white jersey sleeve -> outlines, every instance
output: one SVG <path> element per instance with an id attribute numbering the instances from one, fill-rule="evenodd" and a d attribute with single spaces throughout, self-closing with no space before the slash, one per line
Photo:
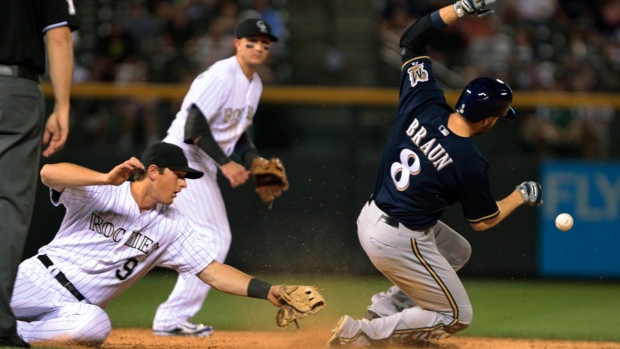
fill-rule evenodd
<path id="1" fill-rule="evenodd" d="M 207 267 L 214 259 L 216 253 L 210 249 L 207 242 L 202 235 L 192 229 L 188 221 L 184 220 L 182 231 L 174 240 L 169 247 L 164 252 L 161 260 L 159 266 L 167 267 L 175 269 L 184 277 L 197 274 Z"/>
<path id="2" fill-rule="evenodd" d="M 50 188 L 50 199 L 53 205 L 56 206 L 62 205 L 66 207 L 77 206 L 91 202 L 97 198 L 100 195 L 105 192 L 105 186 L 86 186 L 84 187 L 75 187 L 77 188 L 66 187 L 62 193 L 56 191 Z"/>

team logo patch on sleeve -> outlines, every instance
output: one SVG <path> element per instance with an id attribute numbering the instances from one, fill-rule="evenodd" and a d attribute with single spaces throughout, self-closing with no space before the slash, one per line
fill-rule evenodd
<path id="1" fill-rule="evenodd" d="M 416 86 L 418 82 L 423 82 L 428 81 L 429 76 L 428 72 L 424 69 L 424 63 L 413 62 L 411 67 L 408 68 L 407 73 L 408 73 L 412 88 Z"/>

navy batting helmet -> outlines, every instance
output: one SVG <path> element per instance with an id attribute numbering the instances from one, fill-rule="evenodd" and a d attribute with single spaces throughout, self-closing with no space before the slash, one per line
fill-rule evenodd
<path id="1" fill-rule="evenodd" d="M 513 120 L 517 117 L 515 111 L 510 107 L 512 100 L 512 90 L 507 84 L 498 79 L 481 77 L 473 80 L 467 85 L 458 100 L 456 106 L 456 111 L 468 120 L 472 122 L 477 122 L 489 117 L 502 117 L 509 120 Z"/>

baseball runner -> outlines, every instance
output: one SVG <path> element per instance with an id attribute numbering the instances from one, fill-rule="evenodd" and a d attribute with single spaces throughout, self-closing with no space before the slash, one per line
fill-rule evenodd
<path id="1" fill-rule="evenodd" d="M 350 345 L 367 345 L 391 343 L 405 345 L 421 341 L 445 338 L 468 327 L 472 320 L 472 307 L 465 290 L 456 272 L 469 260 L 471 249 L 469 243 L 455 231 L 438 219 L 449 205 L 459 201 L 465 218 L 477 232 L 493 228 L 521 205 L 539 206 L 543 204 L 541 186 L 535 182 L 524 182 L 502 200 L 495 201 L 490 190 L 487 161 L 474 145 L 471 137 L 489 131 L 500 118 L 512 120 L 517 116 L 511 106 L 512 92 L 508 85 L 498 79 L 475 78 L 464 89 L 456 105 L 456 112 L 448 105 L 434 78 L 431 61 L 425 47 L 441 29 L 466 15 L 481 16 L 491 13 L 487 6 L 496 0 L 459 0 L 452 6 L 447 6 L 417 20 L 404 31 L 400 40 L 402 62 L 400 97 L 395 124 L 382 156 L 373 194 L 358 216 L 358 237 L 371 262 L 395 285 L 386 291 L 374 295 L 364 319 L 357 320 L 345 315 L 339 321 L 328 342 L 329 346 Z"/>
<path id="2" fill-rule="evenodd" d="M 38 251 L 38 255 L 31 257 L 20 264 L 11 303 L 11 307 L 18 320 L 18 334 L 28 343 L 43 341 L 59 341 L 98 346 L 105 341 L 111 330 L 110 320 L 102 308 L 156 266 L 173 268 L 185 277 L 196 277 L 223 292 L 235 295 L 266 299 L 278 306 L 282 305 L 280 288 L 253 278 L 234 268 L 216 261 L 217 254 L 203 235 L 196 233 L 180 212 L 169 206 L 180 192 L 187 187 L 186 179 L 196 180 L 203 176 L 202 172 L 189 167 L 181 147 L 161 142 L 146 149 L 140 160 L 132 158 L 117 166 L 108 173 L 101 173 L 70 163 L 48 164 L 41 169 L 42 182 L 50 188 L 51 200 L 55 205 L 64 204 L 66 213 L 59 230 L 53 240 Z M 126 181 L 134 173 L 134 182 Z"/>
<path id="3" fill-rule="evenodd" d="M 224 203 L 217 181 L 217 169 L 230 181 L 232 188 L 242 185 L 264 165 L 274 164 L 272 173 L 280 176 L 278 183 L 271 182 L 256 188 L 264 202 L 270 203 L 288 187 L 282 164 L 277 159 L 267 160 L 260 157 L 246 130 L 252 123 L 262 92 L 262 82 L 255 70 L 267 59 L 271 43 L 279 40 L 271 32 L 271 27 L 264 20 L 251 18 L 238 24 L 235 41 L 236 55 L 217 62 L 194 80 L 182 104 L 163 141 L 182 147 L 191 165 L 206 174 L 198 180 L 175 201 L 174 207 L 183 213 L 191 224 L 209 243 L 215 252 L 214 259 L 223 263 L 231 243 L 231 233 Z M 168 336 L 172 335 L 209 336 L 213 331 L 212 327 L 194 323 L 189 321 L 200 309 L 211 287 L 195 277 L 179 278 L 168 299 L 158 307 L 153 323 L 153 332 L 157 335 Z M 229 158 L 234 152 L 245 164 L 240 164 Z"/>

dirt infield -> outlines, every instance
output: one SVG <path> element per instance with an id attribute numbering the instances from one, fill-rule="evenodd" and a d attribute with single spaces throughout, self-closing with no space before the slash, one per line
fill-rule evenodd
<path id="1" fill-rule="evenodd" d="M 280 332 L 258 332 L 216 331 L 212 337 L 204 338 L 156 337 L 147 329 L 113 329 L 112 333 L 101 349 L 227 349 L 324 349 L 329 338 L 329 331 L 312 329 L 308 330 L 285 329 Z M 442 341 L 436 345 L 425 347 L 448 349 L 620 349 L 620 343 L 604 342 L 562 341 L 523 339 L 506 339 L 463 337 L 456 336 Z M 69 346 L 71 349 L 84 347 Z"/>

